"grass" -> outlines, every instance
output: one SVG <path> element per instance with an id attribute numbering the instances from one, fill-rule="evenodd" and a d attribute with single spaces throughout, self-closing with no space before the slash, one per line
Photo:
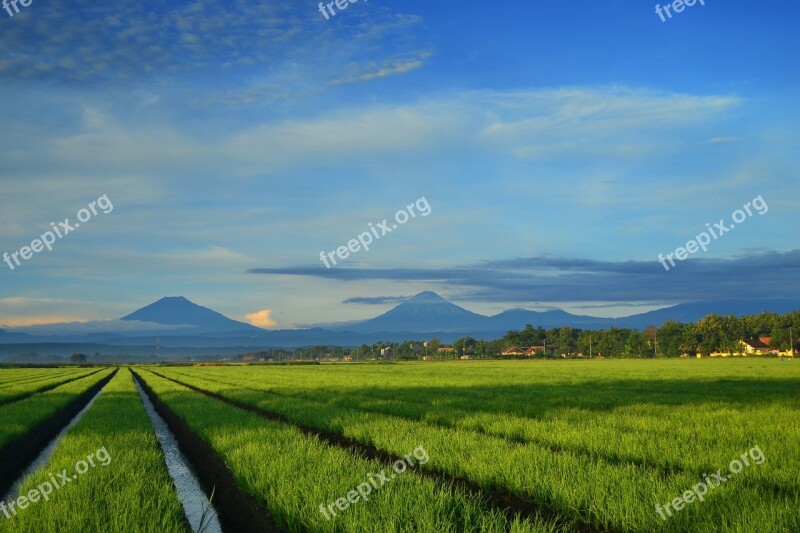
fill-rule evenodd
<path id="1" fill-rule="evenodd" d="M 111 373 L 113 369 L 106 369 L 94 374 L 68 383 L 42 393 L 38 393 L 26 399 L 0 407 L 0 449 L 10 442 L 22 436 L 38 424 L 48 419 L 65 407 L 72 401 Z"/>
<path id="2" fill-rule="evenodd" d="M 77 368 L 45 368 L 43 369 L 0 369 L 0 389 L 17 386 L 23 384 L 35 381 L 52 379 L 52 377 L 67 376 L 71 374 L 75 375 L 81 372 L 84 372 L 91 369 Z"/>
<path id="3" fill-rule="evenodd" d="M 498 489 L 538 502 L 570 517 L 619 530 L 713 530 L 735 518 L 729 529 L 790 531 L 800 529 L 799 499 L 800 443 L 796 421 L 800 411 L 800 364 L 779 364 L 773 360 L 735 361 L 614 361 L 522 363 L 479 363 L 467 365 L 332 366 L 328 367 L 189 368 L 157 370 L 236 400 L 284 415 L 299 423 L 329 429 L 397 454 L 422 443 L 432 456 L 428 466 L 470 479 L 489 489 Z M 754 446 L 760 446 L 768 461 L 746 469 L 710 495 L 705 502 L 692 504 L 663 524 L 654 511 L 655 504 L 669 502 L 703 478 L 703 474 L 715 472 Z"/>
<path id="4" fill-rule="evenodd" d="M 401 531 L 519 531 L 541 532 L 557 530 L 551 522 L 509 522 L 501 513 L 484 508 L 468 494 L 408 472 L 371 494 L 368 502 L 358 502 L 329 522 L 325 519 L 318 507 L 344 496 L 368 478 L 368 474 L 386 469 L 390 465 L 363 458 L 348 451 L 322 443 L 316 438 L 303 434 L 291 425 L 269 421 L 195 392 L 148 372 L 141 375 L 165 403 L 173 410 L 222 457 L 243 489 L 264 504 L 280 528 L 289 531 Z M 403 453 L 411 452 L 416 446 L 409 446 Z"/>
<path id="5" fill-rule="evenodd" d="M 65 370 L 59 369 L 59 372 L 53 372 L 43 376 L 20 377 L 19 381 L 11 381 L 3 383 L 0 387 L 0 405 L 7 404 L 35 393 L 93 373 L 98 371 L 97 369 Z M 9 379 L 7 375 L 3 377 Z"/>
<path id="6" fill-rule="evenodd" d="M 264 504 L 280 528 L 287 531 L 536 531 L 574 530 L 579 523 L 616 531 L 800 531 L 800 362 L 762 359 L 714 360 L 491 362 L 436 364 L 195 367 L 160 367 L 138 371 L 161 398 L 226 462 L 240 488 Z M 38 502 L 13 524 L 0 522 L 0 531 L 182 531 L 186 526 L 149 425 L 127 372 L 121 372 L 89 411 L 59 445 L 49 471 L 68 467 L 103 445 L 113 457 L 111 466 L 95 468 L 57 493 L 58 501 Z M 301 431 L 294 424 L 324 429 L 401 457 L 422 445 L 431 459 L 420 468 L 467 479 L 486 490 L 515 495 L 565 518 L 561 526 L 546 520 L 513 522 L 460 489 L 410 470 L 329 522 L 320 513 L 319 504 L 333 502 L 388 465 L 326 443 Z M 0 408 L 0 445 L 41 419 L 106 375 L 107 370 Z M 728 464 L 757 445 L 767 461 L 749 466 L 664 522 L 657 516 L 654 505 L 669 503 L 712 472 L 728 473 Z M 289 419 L 291 423 L 270 421 L 157 376 L 152 371 Z M 67 374 L 26 372 L 15 375 L 25 387 L 34 387 Z M 12 387 L 8 371 L 0 371 L 0 393 Z M 25 483 L 32 487 L 45 473 L 45 468 Z"/>
<path id="7" fill-rule="evenodd" d="M 157 531 L 166 533 L 190 531 L 166 468 L 156 437 L 129 372 L 121 370 L 104 389 L 102 393 L 76 426 L 61 440 L 47 464 L 23 482 L 20 494 L 26 494 L 62 470 L 74 473 L 76 463 L 102 447 L 110 457 L 105 467 L 99 461 L 74 481 L 53 492 L 47 501 L 39 500 L 9 519 L 0 513 L 0 531 L 61 533 L 66 531 L 141 532 Z"/>

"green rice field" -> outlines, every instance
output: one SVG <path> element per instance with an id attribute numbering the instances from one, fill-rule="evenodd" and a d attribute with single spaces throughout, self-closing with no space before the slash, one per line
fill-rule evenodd
<path id="1" fill-rule="evenodd" d="M 432 532 L 667 531 L 798 532 L 800 521 L 800 361 L 746 358 L 721 360 L 470 361 L 441 363 L 215 366 L 155 366 L 119 368 L 77 424 L 58 441 L 48 461 L 25 477 L 18 493 L 34 496 L 22 505 L 7 496 L 0 511 L 0 531 L 191 531 L 135 384 L 137 379 L 176 437 L 218 513 L 223 531 L 428 531 Z M 0 458 L 71 400 L 113 373 L 113 369 L 0 369 Z M 40 499 L 41 485 L 63 471 L 76 471 L 77 478 Z M 107 465 L 88 466 L 83 474 L 75 465 L 103 447 L 110 458 Z"/>

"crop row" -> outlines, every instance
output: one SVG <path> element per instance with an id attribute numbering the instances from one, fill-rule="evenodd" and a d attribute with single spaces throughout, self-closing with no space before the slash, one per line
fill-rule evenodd
<path id="1" fill-rule="evenodd" d="M 36 393 L 45 391 L 60 386 L 64 384 L 98 372 L 97 369 L 84 369 L 79 371 L 59 373 L 35 380 L 31 379 L 14 384 L 8 385 L 0 389 L 0 405 L 11 403 L 32 395 Z"/>
<path id="2" fill-rule="evenodd" d="M 290 531 L 498 531 L 552 531 L 557 528 L 553 522 L 510 520 L 501 512 L 484 506 L 467 492 L 409 472 L 392 478 L 390 483 L 370 492 L 368 500 L 351 504 L 327 520 L 319 506 L 339 501 L 369 479 L 370 474 L 391 470 L 389 464 L 365 458 L 354 452 L 324 443 L 289 424 L 269 420 L 198 393 L 148 371 L 142 371 L 142 376 L 158 397 L 212 447 L 228 466 L 241 488 L 258 500 L 268 511 L 279 528 Z M 427 451 L 427 441 L 407 443 L 401 456 L 421 447 Z"/>
<path id="3" fill-rule="evenodd" d="M 63 377 L 71 375 L 76 375 L 88 370 L 84 368 L 58 368 L 54 369 L 48 368 L 44 369 L 4 369 L 0 370 L 0 389 L 27 383 L 43 380 L 47 380 L 56 377 Z"/>
<path id="4" fill-rule="evenodd" d="M 242 386 L 293 399 L 321 403 L 335 409 L 348 409 L 409 419 L 435 426 L 475 432 L 502 438 L 511 442 L 536 444 L 554 450 L 586 456 L 614 464 L 632 464 L 667 473 L 685 471 L 698 475 L 715 470 L 754 445 L 774 452 L 769 467 L 755 470 L 748 477 L 762 487 L 786 492 L 800 492 L 795 472 L 800 454 L 800 432 L 793 423 L 800 413 L 797 383 L 789 381 L 781 387 L 771 383 L 746 382 L 668 383 L 662 385 L 676 392 L 685 405 L 664 404 L 640 385 L 634 392 L 621 387 L 614 390 L 615 404 L 603 411 L 597 407 L 598 393 L 576 392 L 572 403 L 559 396 L 561 407 L 542 412 L 522 412 L 518 406 L 553 402 L 552 397 L 540 400 L 535 386 L 529 387 L 528 400 L 515 398 L 503 389 L 503 395 L 480 388 L 441 387 L 434 389 L 364 387 L 341 390 L 329 380 L 327 389 L 272 383 L 273 372 L 266 369 L 205 368 L 178 371 L 187 376 L 202 376 L 227 384 Z M 763 388 L 784 390 L 775 404 L 751 400 L 750 404 L 734 402 L 733 395 L 763 399 Z M 726 401 L 702 401 L 714 390 Z M 604 389 L 603 384 L 594 383 L 593 389 Z M 564 384 L 565 396 L 571 385 Z"/>
<path id="5" fill-rule="evenodd" d="M 74 531 L 135 532 L 139 531 L 182 532 L 189 531 L 181 506 L 166 470 L 162 455 L 149 420 L 134 385 L 130 371 L 120 371 L 81 419 L 60 441 L 46 464 L 24 480 L 19 495 L 29 497 L 23 508 L 9 513 L 9 519 L 0 513 L 0 531 L 33 533 Z M 66 472 L 67 483 L 58 475 Z M 41 492 L 48 493 L 46 501 Z"/>
<path id="6" fill-rule="evenodd" d="M 113 372 L 113 369 L 105 369 L 99 372 L 89 375 L 47 391 L 40 393 L 18 402 L 0 407 L 0 450 L 9 443 L 25 434 L 38 424 L 50 418 L 59 411 L 93 386 Z"/>
<path id="7" fill-rule="evenodd" d="M 281 415 L 298 424 L 334 431 L 353 439 L 398 454 L 418 440 L 428 442 L 433 459 L 428 467 L 456 476 L 468 477 L 488 490 L 501 490 L 557 510 L 579 521 L 588 521 L 599 527 L 610 527 L 621 530 L 650 530 L 663 527 L 653 510 L 656 503 L 669 502 L 699 481 L 698 475 L 683 471 L 668 473 L 632 464 L 617 464 L 586 455 L 561 453 L 534 443 L 521 443 L 464 429 L 440 427 L 402 417 L 380 414 L 294 397 L 289 397 L 244 388 L 202 377 L 206 370 L 160 369 L 160 373 L 191 384 L 235 401 Z M 679 530 L 703 525 L 712 529 L 721 517 L 740 516 L 743 527 L 761 527 L 768 523 L 776 529 L 797 528 L 798 514 L 789 510 L 797 500 L 797 492 L 780 493 L 765 501 L 760 487 L 746 481 L 756 469 L 750 469 L 730 481 L 701 505 L 688 508 L 672 519 L 668 525 Z M 732 450 L 722 467 L 747 449 Z"/>

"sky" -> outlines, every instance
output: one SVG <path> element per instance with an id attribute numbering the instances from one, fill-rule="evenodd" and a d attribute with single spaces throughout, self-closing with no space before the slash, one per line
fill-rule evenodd
<path id="1" fill-rule="evenodd" d="M 165 296 L 182 296 L 234 318 L 270 329 L 371 318 L 417 292 L 432 290 L 470 310 L 491 315 L 509 308 L 560 309 L 596 316 L 624 316 L 687 301 L 739 298 L 800 297 L 800 132 L 799 3 L 787 0 L 707 0 L 661 21 L 652 2 L 452 2 L 364 0 L 328 9 L 313 1 L 38 1 L 0 14 L 0 254 L 0 324 L 5 327 L 118 318 Z M 682 261 L 662 259 L 720 221 L 728 229 Z M 38 252 L 20 250 L 55 228 L 63 234 Z M 415 215 L 398 225 L 395 214 L 413 205 Z M 349 242 L 371 232 L 369 251 Z"/>

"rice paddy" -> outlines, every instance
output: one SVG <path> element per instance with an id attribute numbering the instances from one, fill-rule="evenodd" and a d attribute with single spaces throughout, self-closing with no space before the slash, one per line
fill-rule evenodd
<path id="1" fill-rule="evenodd" d="M 81 421 L 60 441 L 50 462 L 23 482 L 24 489 L 36 488 L 52 472 L 67 468 L 92 451 L 105 447 L 114 459 L 108 466 L 90 469 L 81 479 L 9 519 L 0 514 L 0 531 L 190 531 L 132 379 L 138 379 L 174 433 L 215 506 L 224 531 L 800 531 L 800 364 L 766 359 L 735 360 L 578 361 L 415 363 L 389 365 L 229 366 L 210 367 L 158 366 L 120 369 Z M 49 383 L 57 386 L 0 407 L 0 447 L 13 444 L 74 397 L 111 374 L 110 369 L 86 375 L 73 368 L 59 372 L 0 370 L 0 395 L 7 385 L 34 392 Z M 381 471 L 395 474 L 388 483 L 372 483 Z M 412 450 L 423 450 L 426 460 L 413 462 Z M 411 460 L 400 474 L 393 466 Z"/>

